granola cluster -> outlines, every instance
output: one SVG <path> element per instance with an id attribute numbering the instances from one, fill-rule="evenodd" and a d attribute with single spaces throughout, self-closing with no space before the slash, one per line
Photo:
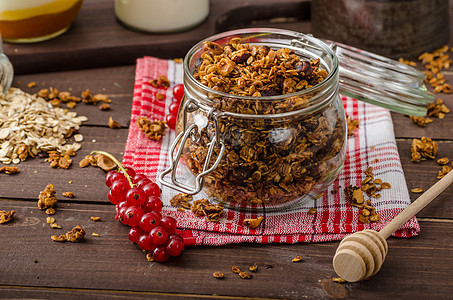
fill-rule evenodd
<path id="1" fill-rule="evenodd" d="M 272 119 L 224 117 L 218 119 L 219 134 L 226 146 L 225 153 L 218 167 L 205 178 L 205 191 L 209 196 L 226 203 L 278 205 L 296 200 L 314 190 L 341 165 L 341 152 L 344 148 L 345 126 L 336 107 L 332 105 L 311 114 Z M 326 70 L 320 68 L 320 60 L 303 60 L 291 50 L 284 48 L 274 50 L 266 46 L 241 44 L 239 38 L 234 38 L 225 46 L 212 42 L 205 42 L 203 46 L 204 51 L 197 63 L 193 77 L 204 85 L 220 92 L 231 94 L 231 97 L 210 96 L 213 106 L 220 111 L 236 113 L 243 115 L 266 115 L 293 112 L 310 105 L 310 100 L 315 94 L 297 93 L 318 84 L 328 76 Z M 215 134 L 213 123 L 208 120 L 206 126 L 201 129 L 196 138 L 190 140 L 184 145 L 182 160 L 193 174 L 202 173 L 210 142 Z M 188 122 L 195 122 L 207 117 L 205 113 L 199 110 L 188 114 Z M 210 166 L 221 151 L 217 148 L 210 162 Z M 266 96 L 287 95 L 286 97 L 270 98 Z"/>
<path id="2" fill-rule="evenodd" d="M 16 211 L 13 210 L 9 211 L 1 210 L 0 213 L 0 224 L 6 223 L 12 220 L 13 219 L 16 212 Z"/>
<path id="3" fill-rule="evenodd" d="M 207 221 L 214 222 L 218 222 L 222 214 L 223 210 L 223 206 L 218 204 L 214 204 L 203 198 L 204 199 L 197 200 L 192 202 L 193 198 L 192 196 L 183 193 L 179 193 L 170 199 L 170 204 L 175 207 L 180 211 L 191 210 L 196 216 L 201 217 L 205 217 Z"/>
<path id="4" fill-rule="evenodd" d="M 423 137 L 420 139 L 413 139 L 411 146 L 411 156 L 412 156 L 411 160 L 415 162 L 419 162 L 428 158 L 433 159 L 435 159 L 436 153 L 437 155 L 438 146 L 436 142 L 431 140 L 431 138 Z"/>
<path id="5" fill-rule="evenodd" d="M 46 213 L 50 214 L 54 214 L 55 212 L 54 207 L 57 203 L 56 192 L 53 188 L 53 184 L 48 184 L 44 190 L 40 192 L 38 199 L 38 208 L 42 210 L 47 209 Z"/>
<path id="6" fill-rule="evenodd" d="M 65 242 L 67 241 L 75 243 L 84 240 L 86 233 L 84 229 L 78 225 L 77 226 L 72 229 L 72 230 L 67 232 L 66 234 L 58 236 L 56 235 L 52 235 L 51 238 L 53 241 L 60 242 Z"/>
<path id="7" fill-rule="evenodd" d="M 117 164 L 110 158 L 103 154 L 99 153 L 95 155 L 86 155 L 84 159 L 83 159 L 79 162 L 79 166 L 80 168 L 84 168 L 90 165 L 96 167 L 98 167 L 102 169 L 107 172 L 116 168 Z"/>
<path id="8" fill-rule="evenodd" d="M 136 122 L 138 127 L 141 131 L 145 133 L 148 138 L 158 141 L 159 140 L 164 136 L 164 132 L 167 127 L 165 121 L 158 120 L 152 121 L 150 121 L 146 116 L 144 117 L 139 117 Z"/>
<path id="9" fill-rule="evenodd" d="M 105 110 L 109 109 L 109 105 L 106 103 L 110 103 L 112 101 L 104 94 L 98 94 L 92 95 L 90 89 L 85 90 L 81 93 L 81 97 L 73 96 L 70 92 L 66 91 L 60 91 L 53 87 L 42 89 L 36 95 L 44 99 L 56 107 L 59 107 L 61 103 L 66 103 L 67 107 L 72 109 L 80 102 L 87 104 L 97 105 L 100 102 L 107 104 L 100 107 L 101 110 Z"/>

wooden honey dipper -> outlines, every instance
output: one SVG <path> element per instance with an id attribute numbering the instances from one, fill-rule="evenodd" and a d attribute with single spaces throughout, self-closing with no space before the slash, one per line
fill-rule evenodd
<path id="1" fill-rule="evenodd" d="M 333 264 L 335 272 L 343 279 L 349 282 L 356 282 L 370 277 L 376 274 L 380 269 L 385 259 L 388 250 L 388 246 L 386 239 L 394 232 L 427 205 L 450 185 L 453 181 L 453 171 L 451 171 L 401 212 L 390 222 L 378 232 L 374 230 L 369 229 L 357 232 L 348 236 L 342 240 L 338 247 L 333 259 Z"/>

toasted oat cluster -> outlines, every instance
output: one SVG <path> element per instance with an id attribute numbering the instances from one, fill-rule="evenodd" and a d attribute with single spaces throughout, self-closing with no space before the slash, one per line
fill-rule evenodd
<path id="1" fill-rule="evenodd" d="M 40 192 L 38 199 L 38 208 L 42 210 L 47 209 L 47 210 L 51 210 L 51 208 L 54 212 L 53 208 L 57 203 L 56 192 L 53 188 L 53 184 L 48 184 L 44 190 Z"/>
<path id="2" fill-rule="evenodd" d="M 78 225 L 77 226 L 72 229 L 72 230 L 67 232 L 66 234 L 58 236 L 56 235 L 52 235 L 51 238 L 53 241 L 60 242 L 64 242 L 68 241 L 73 243 L 82 241 L 85 237 L 86 233 L 84 229 Z"/>
<path id="3" fill-rule="evenodd" d="M 206 220 L 212 222 L 218 222 L 222 214 L 223 210 L 223 206 L 216 204 L 211 203 L 206 199 L 202 199 L 194 201 L 191 207 L 191 211 L 195 213 L 195 215 L 199 216 L 200 217 L 206 217 Z"/>
<path id="4" fill-rule="evenodd" d="M 354 131 L 359 127 L 359 121 L 357 120 L 352 119 L 350 116 L 347 116 L 347 132 L 348 136 L 350 136 L 354 135 Z"/>
<path id="5" fill-rule="evenodd" d="M 2 172 L 8 175 L 10 175 L 20 173 L 20 171 L 17 167 L 13 166 L 3 166 L 1 167 L 0 168 L 0 173 L 2 173 Z"/>
<path id="6" fill-rule="evenodd" d="M 284 119 L 255 119 L 223 117 L 218 120 L 219 132 L 226 146 L 225 153 L 218 167 L 206 177 L 204 188 L 209 196 L 227 203 L 276 205 L 293 201 L 305 195 L 314 189 L 340 164 L 338 156 L 344 145 L 345 126 L 335 107 L 330 106 L 310 115 L 300 115 Z M 274 50 L 266 46 L 242 44 L 238 38 L 233 38 L 225 46 L 212 42 L 204 42 L 203 53 L 195 65 L 194 78 L 204 85 L 221 92 L 231 94 L 231 98 L 211 95 L 213 106 L 220 111 L 236 113 L 243 115 L 264 115 L 294 112 L 310 105 L 310 100 L 316 93 L 295 93 L 317 85 L 329 75 L 320 65 L 320 60 L 304 60 L 291 50 L 285 48 Z M 194 175 L 202 172 L 210 142 L 214 133 L 213 123 L 209 120 L 206 127 L 200 129 L 199 139 L 188 140 L 183 151 L 182 160 Z M 205 113 L 198 111 L 188 114 L 188 123 L 207 117 Z M 211 165 L 220 151 L 217 147 L 214 156 L 211 160 Z M 269 98 L 269 96 L 285 95 L 287 97 Z M 249 96 L 248 100 L 236 96 Z"/>
<path id="7" fill-rule="evenodd" d="M 428 158 L 433 159 L 435 159 L 437 153 L 438 147 L 436 142 L 431 140 L 431 138 L 423 137 L 420 139 L 413 139 L 411 146 L 411 156 L 412 156 L 411 160 L 415 162 L 420 162 L 418 161 L 424 160 Z"/>
<path id="8" fill-rule="evenodd" d="M 6 223 L 12 220 L 16 212 L 17 211 L 11 210 L 12 211 L 7 211 L 1 210 L 0 213 L 0 224 Z"/>
<path id="9" fill-rule="evenodd" d="M 165 129 L 167 128 L 166 123 L 165 121 L 156 120 L 154 121 L 150 121 L 146 116 L 144 117 L 138 117 L 136 123 L 140 130 L 145 133 L 148 137 L 149 138 L 157 141 L 161 139 L 164 134 Z"/>
<path id="10" fill-rule="evenodd" d="M 86 155 L 79 163 L 79 167 L 84 168 L 90 165 L 96 167 L 98 167 L 104 170 L 104 171 L 108 171 L 112 170 L 117 167 L 117 165 L 112 159 L 105 155 L 100 153 L 99 153 L 95 155 Z"/>

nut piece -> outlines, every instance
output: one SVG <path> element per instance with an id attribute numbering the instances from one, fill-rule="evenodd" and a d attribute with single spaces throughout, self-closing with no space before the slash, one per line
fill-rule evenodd
<path id="1" fill-rule="evenodd" d="M 20 173 L 19 169 L 17 167 L 13 166 L 3 166 L 1 167 L 0 168 L 0 173 L 2 173 L 2 172 L 8 175 L 10 175 Z"/>
<path id="2" fill-rule="evenodd" d="M 263 216 L 258 217 L 260 218 L 254 219 L 246 219 L 243 221 L 243 225 L 248 227 L 252 229 L 254 229 L 258 227 L 261 223 L 264 218 Z"/>
<path id="3" fill-rule="evenodd" d="M 347 132 L 348 136 L 350 136 L 354 135 L 354 131 L 359 127 L 359 122 L 358 120 L 354 120 L 349 116 L 347 116 Z"/>
<path id="4" fill-rule="evenodd" d="M 214 204 L 209 202 L 208 200 L 203 198 L 203 199 L 198 200 L 194 201 L 191 207 L 191 211 L 194 212 L 196 216 L 201 217 L 205 216 L 207 221 L 214 222 L 219 222 L 220 217 L 223 211 L 223 206 L 219 204 Z"/>
<path id="5" fill-rule="evenodd" d="M 339 278 L 335 277 L 333 278 L 332 279 L 333 282 L 341 283 L 345 283 L 346 281 L 347 280 L 337 277 Z"/>
<path id="6" fill-rule="evenodd" d="M 90 219 L 94 221 L 99 221 L 102 219 L 98 216 L 94 217 L 96 216 L 92 216 Z"/>
<path id="7" fill-rule="evenodd" d="M 317 209 L 315 208 L 310 208 L 308 212 L 310 214 L 315 214 L 317 211 Z"/>
<path id="8" fill-rule="evenodd" d="M 156 261 L 155 260 L 153 256 L 152 257 L 152 253 L 147 253 L 146 255 L 147 261 L 152 262 Z"/>
<path id="9" fill-rule="evenodd" d="M 243 279 L 250 279 L 254 276 L 253 275 L 247 272 L 240 272 L 238 275 Z"/>
<path id="10" fill-rule="evenodd" d="M 437 162 L 439 165 L 445 165 L 449 163 L 449 161 L 448 157 L 445 157 L 438 159 Z"/>
<path id="11" fill-rule="evenodd" d="M 222 279 L 224 278 L 224 274 L 218 271 L 217 271 L 213 273 L 213 277 L 217 279 Z"/>
<path id="12" fill-rule="evenodd" d="M 415 162 L 420 162 L 421 160 L 425 160 L 426 158 L 435 159 L 437 152 L 438 147 L 436 142 L 431 140 L 430 138 L 423 137 L 419 140 L 420 139 L 413 139 L 411 147 L 411 153 L 412 157 L 411 160 Z"/>
<path id="13" fill-rule="evenodd" d="M 8 222 L 12 220 L 16 212 L 17 211 L 12 210 L 10 211 L 6 211 L 2 210 L 1 212 L 0 210 L 0 224 L 2 224 Z"/>
<path id="14" fill-rule="evenodd" d="M 239 267 L 237 266 L 233 266 L 232 268 L 232 272 L 236 274 L 239 274 L 241 271 Z"/>
<path id="15" fill-rule="evenodd" d="M 249 271 L 253 272 L 257 272 L 258 266 L 259 265 L 255 264 L 251 266 L 249 266 Z"/>

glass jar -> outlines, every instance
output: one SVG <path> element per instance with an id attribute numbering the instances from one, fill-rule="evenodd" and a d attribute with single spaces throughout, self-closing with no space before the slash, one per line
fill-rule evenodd
<path id="1" fill-rule="evenodd" d="M 318 37 L 332 39 L 336 41 L 375 52 L 382 55 L 397 59 L 401 57 L 410 58 L 415 58 L 423 52 L 435 50 L 448 43 L 450 35 L 449 26 L 449 0 L 317 0 L 312 0 L 311 5 L 311 17 L 313 33 Z"/>
<path id="2" fill-rule="evenodd" d="M 339 94 L 339 68 L 337 59 L 332 49 L 321 41 L 311 37 L 306 37 L 305 41 L 309 46 L 303 47 L 294 40 L 300 38 L 299 33 L 272 29 L 272 32 L 245 30 L 240 30 L 213 36 L 207 40 L 224 45 L 230 43 L 231 38 L 240 38 L 242 43 L 252 45 L 265 45 L 274 50 L 285 48 L 292 50 L 303 60 L 310 61 L 319 59 L 319 69 L 327 71 L 327 77 L 320 83 L 298 92 L 281 95 L 256 97 L 235 95 L 217 91 L 202 84 L 193 75 L 200 61 L 203 51 L 203 43 L 199 43 L 190 50 L 184 61 L 184 80 L 185 96 L 181 104 L 177 125 L 178 139 L 174 145 L 179 144 L 176 158 L 171 162 L 174 168 L 180 159 L 185 169 L 191 176 L 196 178 L 194 187 L 175 181 L 171 183 L 164 183 L 188 194 L 198 193 L 203 186 L 203 192 L 209 197 L 231 207 L 244 208 L 258 208 L 264 206 L 268 209 L 289 207 L 302 204 L 305 200 L 315 198 L 321 192 L 336 178 L 345 160 L 346 134 L 345 112 Z"/>
<path id="3" fill-rule="evenodd" d="M 65 32 L 69 27 L 78 14 L 84 1 L 82 0 L 13 0 L 15 1 L 2 0 L 0 3 L 0 31 L 4 41 L 14 43 L 28 43 L 44 41 L 55 37 Z"/>
<path id="4" fill-rule="evenodd" d="M 115 0 L 115 13 L 119 21 L 125 26 L 134 30 L 153 33 L 179 32 L 193 28 L 203 22 L 207 17 L 209 13 L 209 0 Z"/>
<path id="5" fill-rule="evenodd" d="M 424 84 L 425 74 L 411 67 L 378 55 L 345 45 L 325 41 L 300 33 L 286 30 L 262 28 L 252 28 L 230 31 L 213 36 L 197 44 L 189 51 L 184 60 L 184 97 L 180 107 L 176 129 L 178 134 L 170 149 L 169 167 L 157 177 L 161 184 L 190 195 L 201 194 L 233 208 L 256 210 L 262 208 L 279 210 L 292 208 L 318 196 L 337 176 L 345 160 L 346 136 L 345 114 L 339 93 L 401 113 L 420 116 L 426 114 L 426 105 L 434 100 L 434 96 L 427 91 Z M 299 77 L 298 82 L 310 81 L 306 88 L 273 93 L 264 82 L 278 71 L 283 82 L 287 71 Z M 281 49 L 281 66 L 273 70 L 262 71 L 255 63 L 267 65 Z M 313 82 L 305 76 L 314 70 L 323 75 L 321 79 Z M 229 60 L 252 66 L 249 70 L 232 68 Z M 228 74 L 239 75 L 234 81 L 224 80 L 222 73 Z M 243 80 L 254 82 L 247 91 L 241 88 Z M 241 45 L 235 45 L 239 40 L 242 45 L 250 45 L 249 51 L 241 52 Z M 313 68 L 302 67 L 308 60 Z M 201 65 L 204 73 L 202 77 L 199 72 Z M 293 67 L 285 67 L 289 61 Z M 254 56 L 262 50 L 261 56 Z M 222 85 L 229 87 L 222 91 Z"/>

